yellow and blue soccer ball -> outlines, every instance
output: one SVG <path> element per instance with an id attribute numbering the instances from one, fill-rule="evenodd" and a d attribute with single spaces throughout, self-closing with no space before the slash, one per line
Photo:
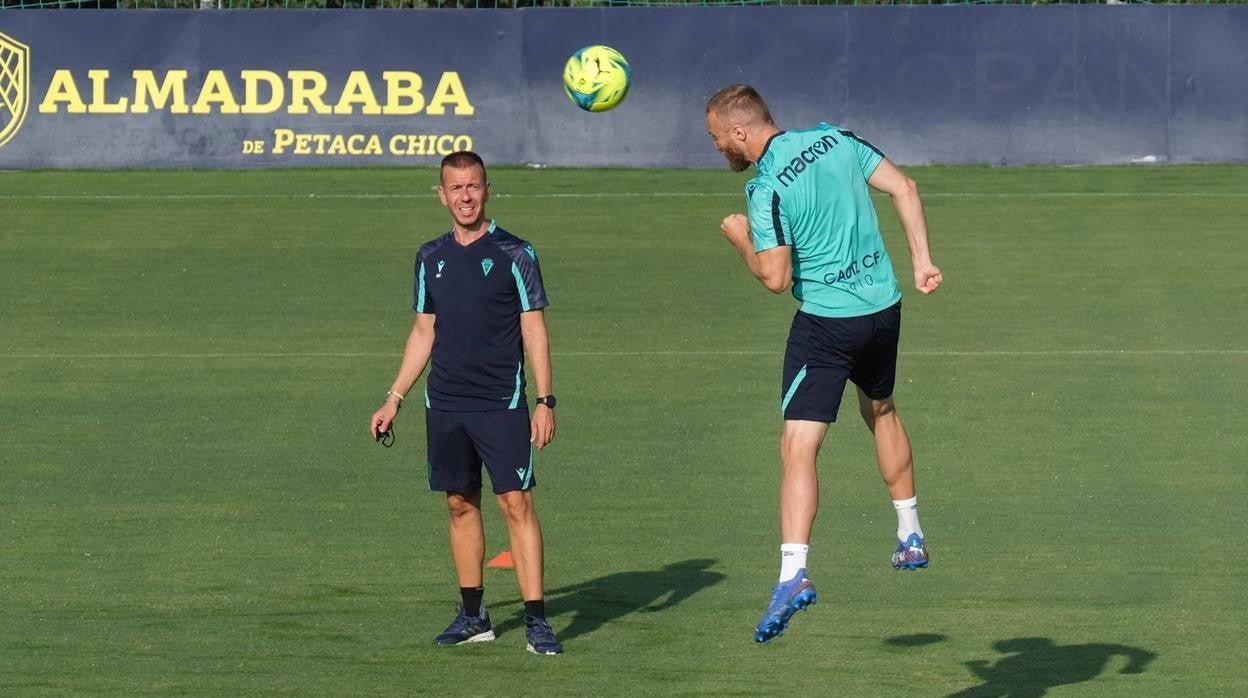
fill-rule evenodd
<path id="1" fill-rule="evenodd" d="M 619 105 L 628 93 L 631 81 L 631 69 L 627 60 L 619 51 L 605 45 L 591 45 L 576 51 L 568 60 L 565 66 L 563 79 L 565 91 L 574 104 L 586 111 L 595 112 L 607 111 Z"/>

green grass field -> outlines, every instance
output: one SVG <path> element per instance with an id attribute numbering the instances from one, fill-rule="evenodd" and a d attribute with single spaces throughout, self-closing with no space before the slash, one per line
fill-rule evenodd
<path id="1" fill-rule="evenodd" d="M 821 454 L 822 504 L 810 555 L 821 600 L 776 641 L 760 647 L 750 638 L 778 569 L 777 454 L 780 357 L 794 302 L 755 283 L 717 231 L 722 215 L 742 208 L 743 174 L 681 171 L 495 170 L 490 214 L 537 246 L 547 285 L 560 432 L 538 463 L 538 503 L 546 535 L 548 608 L 568 653 L 543 659 L 525 653 L 520 601 L 511 572 L 488 570 L 486 596 L 501 637 L 494 643 L 445 650 L 431 645 L 457 603 L 442 498 L 425 488 L 423 418 L 417 407 L 400 414 L 395 447 L 386 451 L 366 436 L 367 420 L 390 384 L 410 323 L 412 257 L 417 246 L 448 227 L 432 190 L 434 170 L 0 173 L 0 695 L 409 695 L 1248 696 L 1243 650 L 1248 600 L 1242 580 L 1248 375 L 1248 168 L 1208 167 L 1047 169 L 916 168 L 946 285 L 932 298 L 910 292 L 906 245 L 886 200 L 876 200 L 907 299 L 897 400 L 915 444 L 922 518 L 934 560 L 929 571 L 897 574 L 888 563 L 896 521 L 851 400 Z M 497 508 L 486 502 L 489 555 L 507 546 Z"/>

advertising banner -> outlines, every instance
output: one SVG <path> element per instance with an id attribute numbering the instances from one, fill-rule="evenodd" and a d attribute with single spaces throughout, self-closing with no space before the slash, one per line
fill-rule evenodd
<path id="1" fill-rule="evenodd" d="M 562 166 L 721 167 L 702 120 L 705 98 L 728 83 L 747 82 L 760 88 L 782 128 L 805 128 L 824 121 L 850 128 L 881 146 L 898 163 L 1068 164 L 1248 161 L 1248 6 L 899 6 L 895 7 L 737 7 L 533 8 L 520 10 L 338 11 L 0 11 L 0 168 L 224 168 L 431 165 L 453 150 L 476 149 L 491 163 Z M 602 43 L 620 49 L 632 65 L 633 83 L 628 97 L 615 110 L 593 114 L 577 109 L 562 91 L 563 62 L 579 47 Z"/>
<path id="2" fill-rule="evenodd" d="M 7 12 L 0 16 L 0 49 L 15 57 L 1 62 L 8 97 L 0 103 L 10 115 L 0 156 L 0 167 L 226 167 L 391 165 L 434 162 L 456 149 L 483 149 L 500 162 L 521 160 L 525 105 L 515 86 L 521 83 L 519 13 L 201 11 L 66 11 L 62 12 Z"/>

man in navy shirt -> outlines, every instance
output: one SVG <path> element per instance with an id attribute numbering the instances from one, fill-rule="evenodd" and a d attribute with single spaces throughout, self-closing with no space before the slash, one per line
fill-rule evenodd
<path id="1" fill-rule="evenodd" d="M 453 230 L 421 246 L 416 259 L 414 305 L 416 319 L 397 374 L 384 403 L 371 417 L 370 431 L 374 438 L 386 432 L 427 364 L 430 368 L 425 391 L 429 485 L 432 490 L 445 492 L 449 509 L 451 546 L 463 602 L 450 626 L 434 640 L 440 646 L 494 640 L 490 618 L 483 604 L 484 532 L 481 515 L 481 469 L 484 464 L 508 528 L 517 577 L 525 607 L 527 650 L 538 654 L 555 655 L 563 652 L 546 619 L 543 600 L 543 543 L 532 495 L 535 482 L 533 452 L 552 441 L 555 431 L 550 355 L 543 309 L 548 305 L 536 254 L 531 245 L 501 228 L 484 214 L 490 187 L 482 159 L 473 152 L 460 151 L 443 158 L 438 196 L 452 215 Z M 539 395 L 531 420 L 525 396 L 524 355 L 528 355 Z"/>

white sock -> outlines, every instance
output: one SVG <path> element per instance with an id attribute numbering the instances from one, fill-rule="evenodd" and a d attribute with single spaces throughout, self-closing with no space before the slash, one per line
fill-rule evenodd
<path id="1" fill-rule="evenodd" d="M 794 578 L 801 569 L 805 568 L 809 546 L 804 544 L 786 543 L 781 545 L 781 568 L 779 582 L 785 582 Z"/>
<path id="2" fill-rule="evenodd" d="M 893 504 L 897 512 L 898 520 L 897 536 L 899 541 L 904 541 L 913 533 L 923 537 L 923 533 L 919 523 L 917 511 L 917 496 L 901 500 L 893 500 Z"/>

